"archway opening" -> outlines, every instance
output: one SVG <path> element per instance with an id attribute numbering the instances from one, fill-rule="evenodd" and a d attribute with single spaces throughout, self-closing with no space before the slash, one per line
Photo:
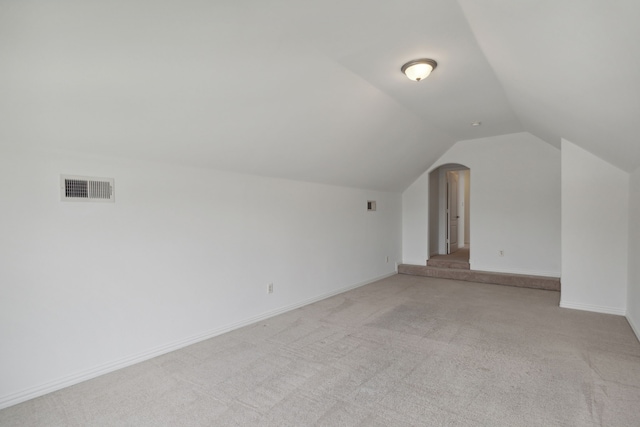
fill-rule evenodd
<path id="1" fill-rule="evenodd" d="M 444 164 L 433 170 L 429 175 L 429 257 L 448 255 L 469 258 L 471 242 L 470 211 L 470 168 L 460 164 Z"/>

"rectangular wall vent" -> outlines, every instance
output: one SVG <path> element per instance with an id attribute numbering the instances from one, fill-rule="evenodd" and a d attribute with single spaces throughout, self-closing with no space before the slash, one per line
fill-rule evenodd
<path id="1" fill-rule="evenodd" d="M 61 175 L 61 201 L 106 202 L 115 202 L 114 185 L 114 179 L 110 178 L 101 178 L 65 175 Z"/>

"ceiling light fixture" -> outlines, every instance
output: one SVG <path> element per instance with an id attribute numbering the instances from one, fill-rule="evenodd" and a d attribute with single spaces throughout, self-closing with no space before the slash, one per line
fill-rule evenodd
<path id="1" fill-rule="evenodd" d="M 408 62 L 402 66 L 401 71 L 411 80 L 415 81 L 419 81 L 424 79 L 429 76 L 432 71 L 437 67 L 437 61 L 430 59 L 416 59 Z"/>
<path id="2" fill-rule="evenodd" d="M 480 126 L 481 126 L 482 122 L 480 121 L 474 121 L 476 122 L 472 122 L 471 125 L 475 127 Z"/>

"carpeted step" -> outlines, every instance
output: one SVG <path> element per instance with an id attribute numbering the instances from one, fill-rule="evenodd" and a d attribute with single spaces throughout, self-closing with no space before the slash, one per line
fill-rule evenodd
<path id="1" fill-rule="evenodd" d="M 432 257 L 427 262 L 427 266 L 439 268 L 460 269 L 466 270 L 470 270 L 470 266 L 469 262 L 457 260 L 440 259 L 437 257 Z"/>
<path id="2" fill-rule="evenodd" d="M 547 290 L 560 291 L 561 285 L 560 278 L 553 277 L 502 273 L 469 270 L 405 264 L 400 264 L 398 267 L 398 273 L 403 274 L 459 280 L 482 283 L 486 283 Z"/>

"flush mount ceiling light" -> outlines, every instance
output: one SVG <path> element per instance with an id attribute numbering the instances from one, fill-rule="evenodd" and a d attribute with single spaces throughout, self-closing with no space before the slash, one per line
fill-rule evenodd
<path id="1" fill-rule="evenodd" d="M 430 59 L 416 59 L 408 62 L 402 66 L 401 71 L 411 80 L 415 81 L 419 81 L 425 79 L 437 66 L 437 61 Z"/>

